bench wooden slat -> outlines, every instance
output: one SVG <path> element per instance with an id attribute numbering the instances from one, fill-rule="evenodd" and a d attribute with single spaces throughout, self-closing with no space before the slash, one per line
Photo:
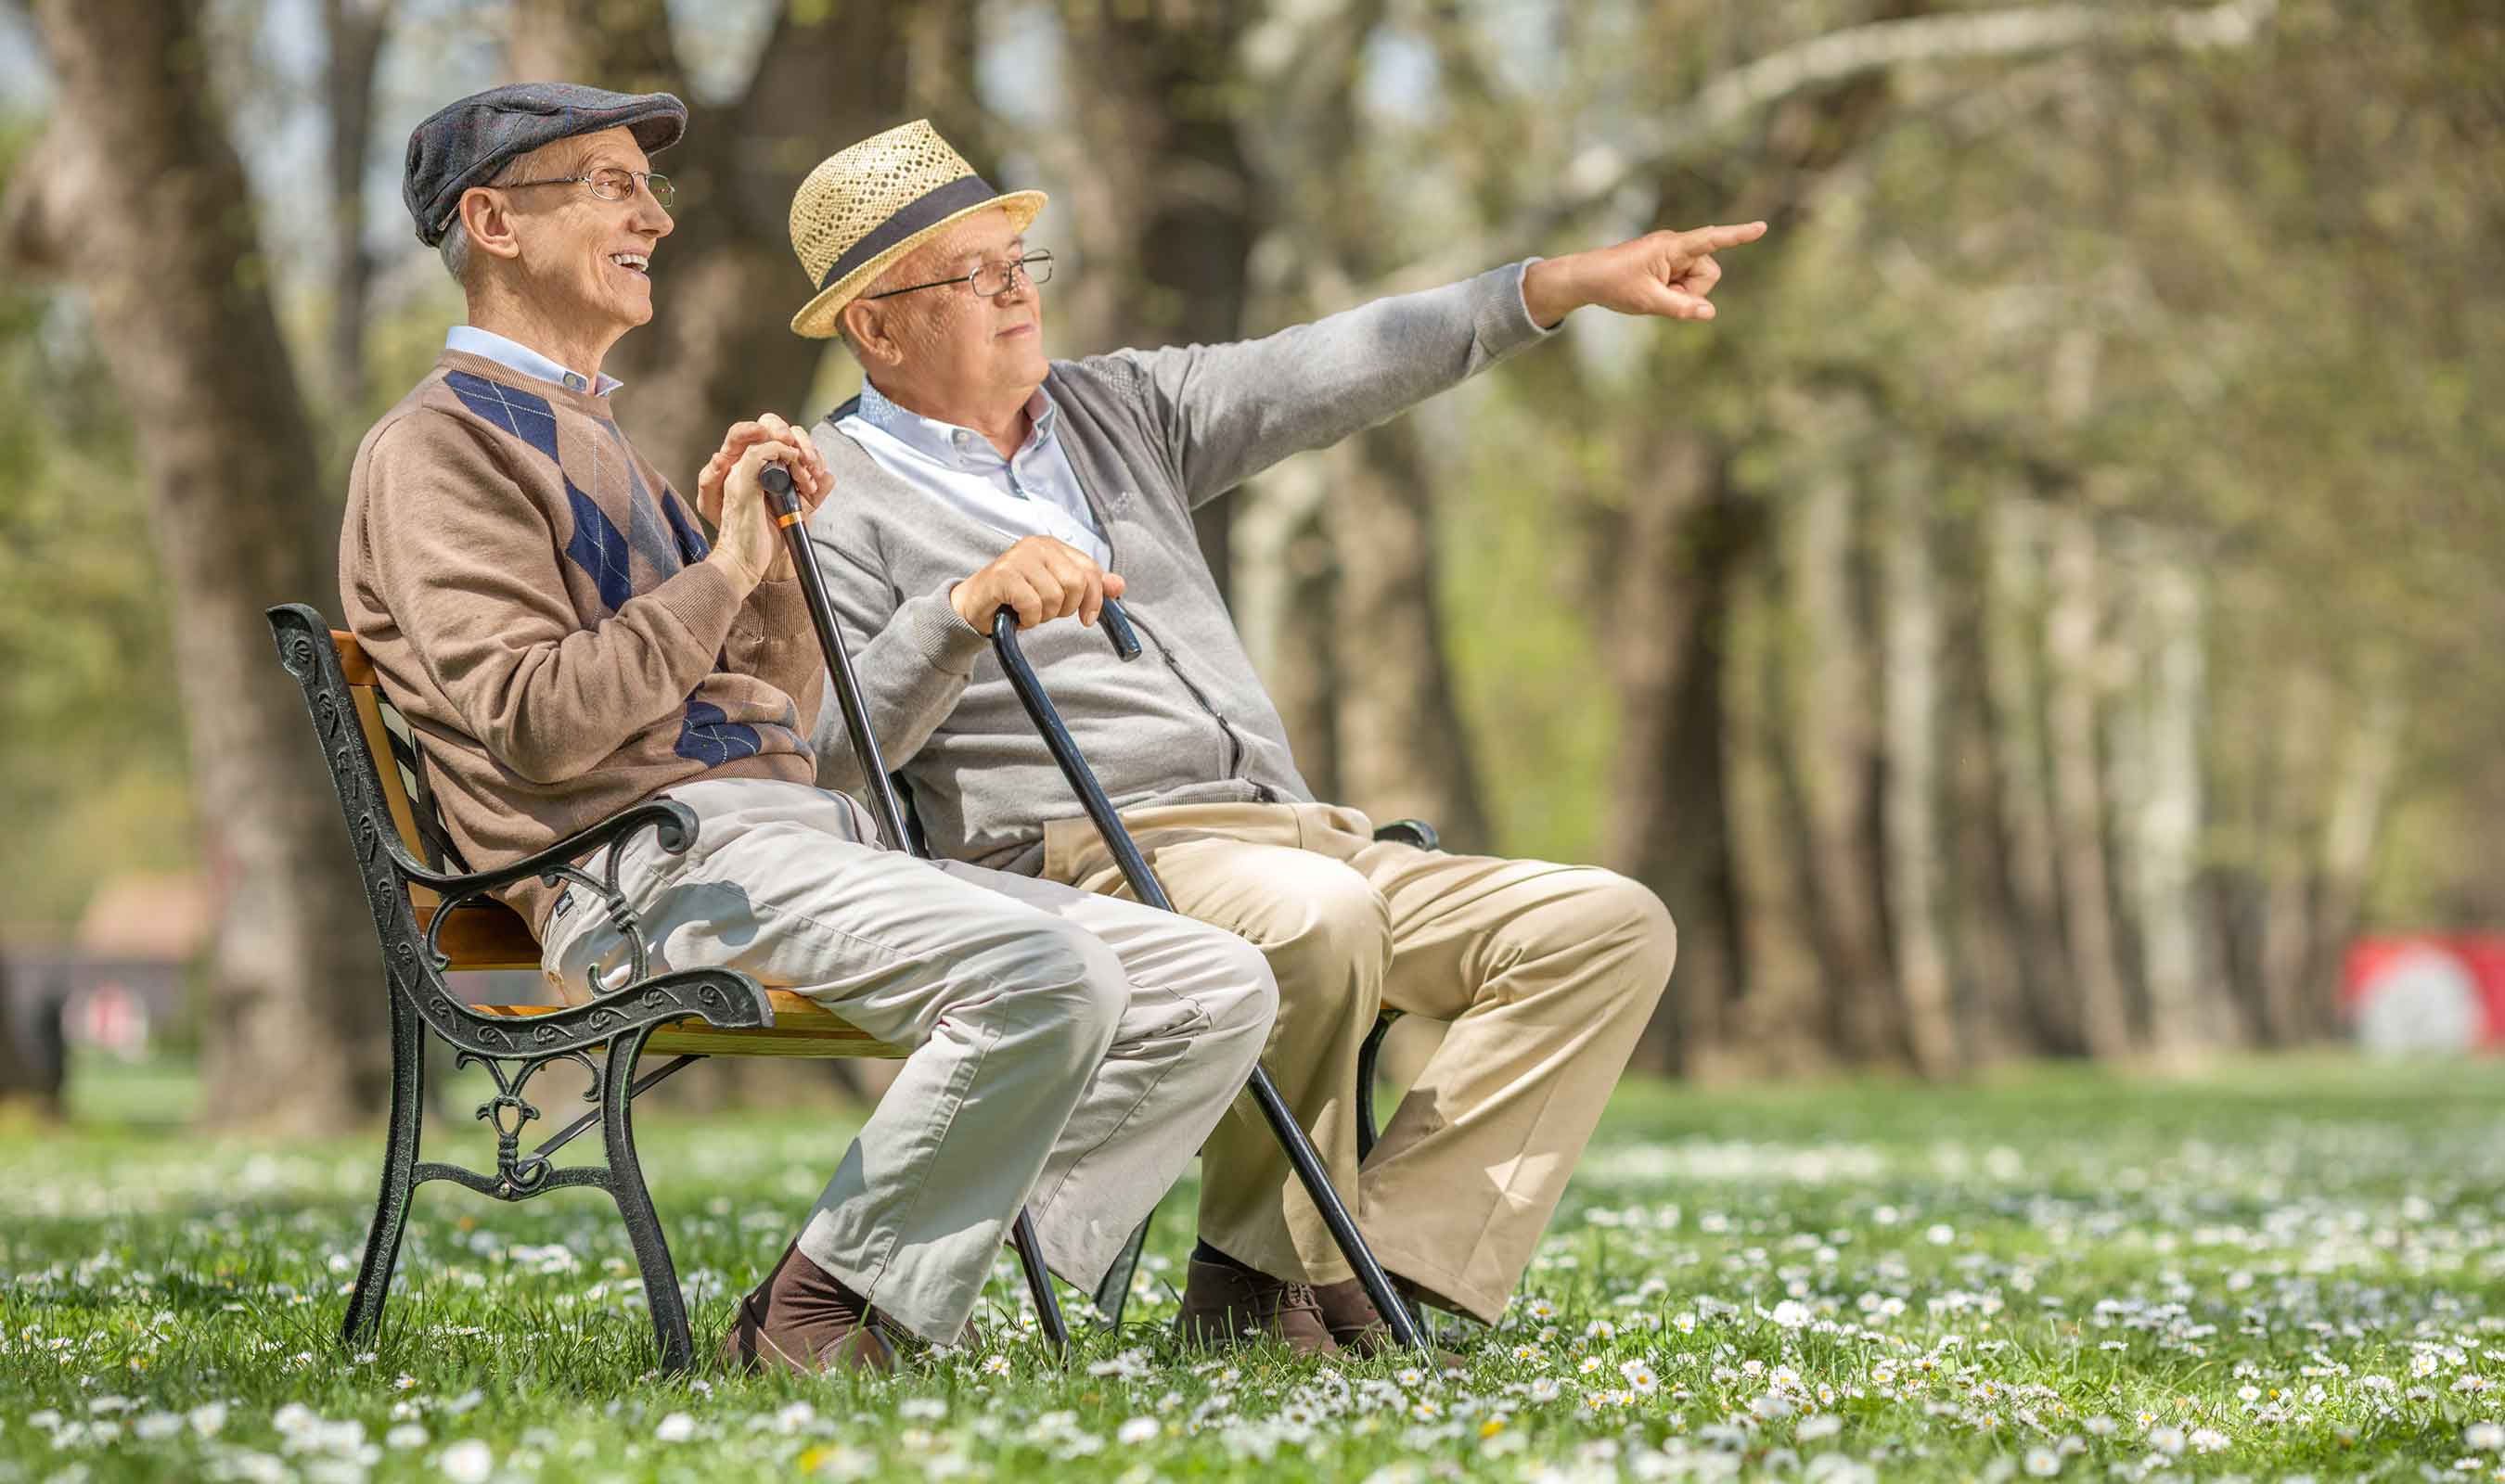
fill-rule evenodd
<path id="1" fill-rule="evenodd" d="M 759 1029 L 723 1030 L 690 1018 L 656 1030 L 646 1043 L 649 1053 L 756 1056 L 901 1058 L 908 1051 L 885 1044 L 801 994 L 786 990 L 767 991 L 776 1023 Z M 510 1018 L 546 1014 L 562 1007 L 543 1005 L 475 1005 L 470 1007 L 481 1015 Z"/>
<path id="2" fill-rule="evenodd" d="M 646 1043 L 648 1053 L 668 1055 L 902 1058 L 907 1050 L 885 1044 L 794 991 L 768 991 L 776 1024 L 759 1029 L 719 1029 L 692 1018 L 656 1030 Z M 373 666 L 353 635 L 334 629 L 331 635 L 395 827 L 405 846 L 419 859 L 427 858 L 413 805 L 393 752 L 381 709 L 385 703 Z M 451 971 L 540 970 L 540 945 L 519 914 L 498 902 L 477 899 L 452 912 L 436 943 Z M 422 931 L 440 908 L 438 895 L 423 887 L 410 887 L 411 906 Z M 479 1014 L 508 1018 L 545 1014 L 560 1006 L 473 1005 Z"/>
<path id="3" fill-rule="evenodd" d="M 541 968 L 541 947 L 517 913 L 498 903 L 475 901 L 451 912 L 437 944 L 449 960 L 447 968 L 452 971 L 522 970 L 537 971 Z M 415 906 L 420 930 L 429 926 L 437 911 L 431 901 Z"/>

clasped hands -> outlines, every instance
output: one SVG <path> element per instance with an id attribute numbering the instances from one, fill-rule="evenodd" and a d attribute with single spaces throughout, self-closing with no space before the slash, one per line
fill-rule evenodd
<path id="1" fill-rule="evenodd" d="M 764 580 L 789 580 L 794 575 L 788 547 L 780 537 L 774 513 L 758 481 L 762 468 L 779 463 L 789 471 L 805 512 L 814 510 L 830 489 L 830 479 L 822 456 L 804 431 L 776 415 L 765 413 L 732 426 L 720 448 L 700 469 L 697 484 L 699 513 L 716 528 L 717 537 L 711 560 L 723 564 L 744 595 Z"/>

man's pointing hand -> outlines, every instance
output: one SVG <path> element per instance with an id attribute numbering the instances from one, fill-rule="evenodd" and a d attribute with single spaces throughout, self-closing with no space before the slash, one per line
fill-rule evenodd
<path id="1" fill-rule="evenodd" d="M 1710 321 L 1715 312 L 1708 297 L 1722 273 L 1713 253 L 1754 241 L 1765 233 L 1766 224 L 1756 222 L 1734 225 L 1713 225 L 1679 231 L 1658 231 L 1609 247 L 1535 262 L 1525 274 L 1523 289 L 1526 305 L 1542 328 L 1553 327 L 1573 309 L 1589 303 L 1623 314 Z"/>

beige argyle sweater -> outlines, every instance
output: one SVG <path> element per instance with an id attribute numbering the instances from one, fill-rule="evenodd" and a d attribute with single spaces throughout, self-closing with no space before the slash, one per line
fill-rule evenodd
<path id="1" fill-rule="evenodd" d="M 369 431 L 353 463 L 339 559 L 344 617 L 418 738 L 447 827 L 474 870 L 503 866 L 670 787 L 709 776 L 814 779 L 809 738 L 826 677 L 796 581 L 765 582 L 744 603 L 716 566 L 689 508 L 619 431 L 605 398 L 524 376 L 484 358 L 447 350 L 425 379 Z M 534 880 L 505 894 L 537 932 L 555 892 Z"/>

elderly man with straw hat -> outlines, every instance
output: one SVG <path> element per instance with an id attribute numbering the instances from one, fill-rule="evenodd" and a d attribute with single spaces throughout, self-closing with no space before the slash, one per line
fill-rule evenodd
<path id="1" fill-rule="evenodd" d="M 797 190 L 790 225 L 812 293 L 792 324 L 802 336 L 842 336 L 866 372 L 863 394 L 811 429 L 838 493 L 812 517 L 823 568 L 846 623 L 892 639 L 865 673 L 888 756 L 912 784 L 928 832 L 940 852 L 1103 892 L 1123 884 L 983 644 L 991 613 L 1007 604 L 1027 626 L 1123 600 L 1154 657 L 1128 669 L 1073 625 L 1050 625 L 1025 645 L 1115 804 L 1182 912 L 1240 933 L 1264 950 L 1283 1002 L 1264 1063 L 1307 1125 L 1385 1266 L 1415 1296 L 1488 1321 L 1504 1307 L 1671 971 L 1676 935 L 1661 903 L 1641 885 L 1600 869 L 1456 854 L 1377 839 L 1359 812 L 1313 798 L 1195 542 L 1190 512 L 1280 460 L 1379 422 L 1544 338 L 1577 306 L 1682 320 L 1711 318 L 1717 251 L 1755 240 L 1764 224 L 1657 233 L 1573 257 L 1507 265 L 1439 290 L 1388 298 L 1253 341 L 1046 360 L 1042 293 L 1053 258 L 1028 237 L 1043 195 L 995 191 L 924 121 L 891 129 L 826 159 Z M 1206 1145 L 1199 1231 L 1179 1325 L 1187 1336 L 1217 1343 L 1254 1328 L 1306 1351 L 1381 1348 L 1389 1336 L 1253 1110 L 1241 1102 Z M 1360 1171 L 1351 1103 L 1358 1050 L 1384 1004 L 1450 1026 Z M 821 723 L 821 781 L 840 786 L 858 777 L 841 741 Z"/>
<path id="2" fill-rule="evenodd" d="M 709 543 L 671 482 L 629 445 L 612 412 L 606 351 L 653 315 L 650 273 L 666 270 L 672 188 L 648 159 L 681 136 L 688 113 L 676 97 L 531 83 L 463 98 L 422 122 L 409 139 L 405 195 L 419 231 L 464 287 L 468 311 L 433 370 L 367 434 L 353 465 L 339 566 L 346 619 L 412 726 L 451 834 L 475 869 L 512 862 L 640 801 L 666 795 L 696 812 L 697 838 L 680 854 L 635 836 L 613 877 L 653 947 L 653 970 L 727 966 L 813 997 L 882 1041 L 910 1048 L 896 1088 L 846 1152 L 799 1234 L 733 1318 L 723 1355 L 738 1367 L 892 1369 L 897 1336 L 959 1340 L 1016 1212 L 1032 1209 L 1047 1261 L 1074 1281 L 1096 1283 L 1250 1074 L 1276 1004 L 1265 961 L 1232 935 L 1066 885 L 884 850 L 862 809 L 815 786 L 811 738 L 827 680 L 796 578 L 758 486 L 763 464 L 785 463 L 807 500 L 824 492 L 825 469 L 804 436 L 771 414 L 735 426 L 697 477 L 695 508 L 719 528 Z M 600 903 L 536 880 L 511 894 L 538 935 L 555 991 L 580 1004 L 627 979 L 628 944 Z"/>

